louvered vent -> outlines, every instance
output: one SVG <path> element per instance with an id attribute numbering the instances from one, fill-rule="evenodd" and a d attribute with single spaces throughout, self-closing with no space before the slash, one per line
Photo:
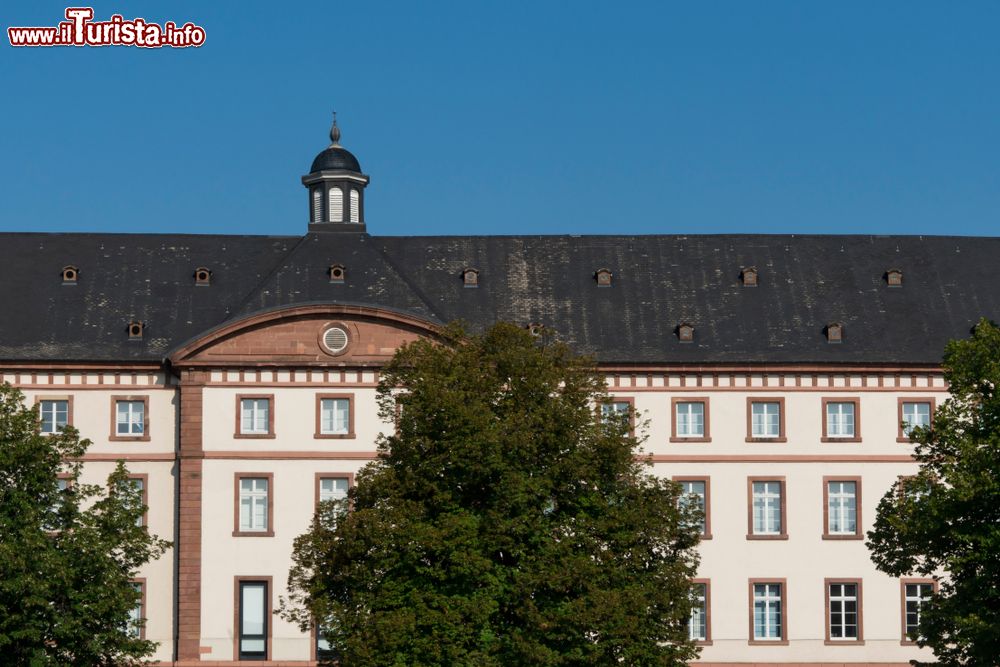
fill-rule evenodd
<path id="1" fill-rule="evenodd" d="M 329 222 L 343 222 L 343 191 L 338 187 L 332 187 L 329 192 Z"/>
<path id="2" fill-rule="evenodd" d="M 322 216 L 321 205 L 322 207 L 322 192 L 317 188 L 313 190 L 312 197 L 312 219 L 314 223 L 321 222 Z"/>
<path id="3" fill-rule="evenodd" d="M 360 196 L 358 190 L 352 189 L 350 193 L 350 220 L 352 223 L 356 223 L 360 222 L 360 215 L 359 206 Z"/>
<path id="4" fill-rule="evenodd" d="M 332 327 L 323 333 L 323 343 L 327 350 L 335 354 L 341 352 L 346 349 L 349 341 L 347 332 L 343 329 L 339 327 Z"/>

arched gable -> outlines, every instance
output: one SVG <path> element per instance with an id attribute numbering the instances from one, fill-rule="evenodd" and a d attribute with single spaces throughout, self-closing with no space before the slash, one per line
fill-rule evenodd
<path id="1" fill-rule="evenodd" d="M 223 325 L 179 347 L 168 356 L 173 366 L 260 366 L 283 365 L 316 366 L 378 365 L 387 362 L 402 344 L 426 337 L 435 337 L 439 326 L 426 320 L 390 310 L 362 306 L 323 304 L 284 308 L 255 314 Z M 340 350 L 343 334 L 348 340 Z"/>

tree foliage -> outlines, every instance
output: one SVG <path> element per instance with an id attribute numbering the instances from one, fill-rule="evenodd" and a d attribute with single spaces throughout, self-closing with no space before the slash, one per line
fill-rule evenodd
<path id="1" fill-rule="evenodd" d="M 127 471 L 121 461 L 108 479 L 108 488 L 80 482 L 81 459 L 90 444 L 69 427 L 54 435 L 40 435 L 37 407 L 25 408 L 23 394 L 4 383 L 0 387 L 0 654 L 5 664 L 39 667 L 74 665 L 106 666 L 131 665 L 154 651 L 155 643 L 137 638 L 128 631 L 129 613 L 140 599 L 131 582 L 140 566 L 160 556 L 170 544 L 149 534 L 137 521 L 145 511 L 141 492 L 130 483 Z M 57 481 L 61 472 L 69 480 L 69 487 L 62 492 Z"/>
<path id="2" fill-rule="evenodd" d="M 650 476 L 636 459 L 638 443 L 622 420 L 602 422 L 594 407 L 607 397 L 602 379 L 587 360 L 574 356 L 566 346 L 538 338 L 513 325 L 499 324 L 480 336 L 467 336 L 457 325 L 445 330 L 442 342 L 419 341 L 402 348 L 383 371 L 379 390 L 380 416 L 396 423 L 395 435 L 380 437 L 378 459 L 362 471 L 349 497 L 351 511 L 332 503 L 322 506 L 309 532 L 296 540 L 287 598 L 280 613 L 307 629 L 316 618 L 346 667 L 385 665 L 470 666 L 683 665 L 698 654 L 687 634 L 692 578 L 697 564 L 697 509 L 678 509 L 679 486 Z"/>
<path id="3" fill-rule="evenodd" d="M 921 467 L 916 476 L 899 480 L 881 500 L 874 528 L 867 537 L 875 566 L 894 577 L 915 574 L 936 578 L 940 589 L 921 610 L 918 645 L 931 647 L 941 665 L 997 665 L 1000 654 L 1000 391 L 1000 329 L 984 319 L 974 329 L 971 339 L 951 341 L 946 348 L 943 366 L 951 397 L 936 410 L 931 428 L 913 430 L 911 438 L 916 441 L 915 456 Z"/>

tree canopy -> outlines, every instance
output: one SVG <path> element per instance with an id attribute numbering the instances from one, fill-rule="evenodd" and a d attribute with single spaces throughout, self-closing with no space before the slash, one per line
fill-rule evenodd
<path id="1" fill-rule="evenodd" d="M 345 504 L 323 503 L 308 533 L 296 539 L 287 598 L 280 612 L 306 629 L 316 620 L 343 665 L 542 666 L 610 665 L 684 665 L 698 654 L 687 628 L 692 602 L 690 580 L 697 566 L 698 508 L 679 502 L 679 485 L 651 476 L 637 458 L 639 441 L 630 434 L 629 419 L 602 420 L 597 406 L 607 399 L 604 382 L 589 360 L 576 356 L 565 346 L 508 324 L 498 324 L 480 336 L 466 335 L 458 325 L 445 330 L 440 341 L 423 340 L 404 346 L 382 372 L 379 390 L 380 416 L 396 425 L 394 434 L 380 437 L 379 458 L 362 470 Z"/>
<path id="2" fill-rule="evenodd" d="M 155 643 L 139 638 L 137 628 L 130 625 L 130 614 L 141 598 L 131 582 L 140 566 L 160 556 L 170 544 L 148 533 L 146 528 L 137 524 L 146 510 L 140 491 L 131 484 L 125 467 L 120 461 L 104 487 L 81 483 L 82 458 L 90 444 L 70 426 L 53 435 L 40 434 L 37 407 L 25 408 L 23 395 L 8 384 L 0 384 L 0 654 L 6 664 L 40 667 L 72 665 L 113 666 L 134 664 L 155 650 Z M 63 490 L 60 475 L 67 481 Z"/>
<path id="3" fill-rule="evenodd" d="M 915 476 L 899 480 L 880 502 L 874 529 L 868 533 L 868 545 L 877 568 L 893 576 L 917 575 L 936 578 L 940 588 L 920 610 L 917 644 L 931 647 L 941 665 L 997 665 L 1000 654 L 1000 391 L 1000 329 L 984 319 L 975 327 L 970 339 L 951 341 L 946 347 L 943 366 L 951 397 L 937 408 L 930 428 L 914 428 L 911 434 L 920 468 Z"/>

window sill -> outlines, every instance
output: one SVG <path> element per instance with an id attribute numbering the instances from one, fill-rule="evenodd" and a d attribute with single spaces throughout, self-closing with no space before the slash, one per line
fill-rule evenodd
<path id="1" fill-rule="evenodd" d="M 863 535 L 859 533 L 853 534 L 835 534 L 825 533 L 821 536 L 823 540 L 863 540 Z"/>
<path id="2" fill-rule="evenodd" d="M 135 435 L 131 436 L 121 435 L 109 435 L 109 441 L 124 441 L 147 442 L 151 439 L 149 435 Z"/>
<path id="3" fill-rule="evenodd" d="M 712 534 L 708 533 L 710 534 L 703 534 L 699 536 L 700 541 L 710 540 L 713 538 Z"/>
<path id="4" fill-rule="evenodd" d="M 681 436 L 677 437 L 671 437 L 668 442 L 675 443 L 706 443 L 711 442 L 711 438 L 702 436 Z"/>
<path id="5" fill-rule="evenodd" d="M 350 433 L 339 434 L 327 433 L 314 433 L 314 439 L 356 439 L 356 434 L 352 432 Z"/>
<path id="6" fill-rule="evenodd" d="M 897 443 L 912 443 L 914 442 L 911 438 L 905 437 L 897 437 L 896 440 Z"/>
<path id="7" fill-rule="evenodd" d="M 713 645 L 713 641 L 709 639 L 707 640 L 697 640 L 693 642 L 697 646 L 709 646 Z"/>
<path id="8" fill-rule="evenodd" d="M 239 531 L 235 530 L 231 533 L 233 537 L 274 537 L 274 530 L 266 531 Z"/>
<path id="9" fill-rule="evenodd" d="M 788 438 L 781 436 L 783 437 L 748 437 L 744 440 L 749 443 L 786 443 Z"/>
<path id="10" fill-rule="evenodd" d="M 788 536 L 785 532 L 781 534 L 769 535 L 747 534 L 746 537 L 747 540 L 788 540 Z"/>
<path id="11" fill-rule="evenodd" d="M 832 640 L 828 639 L 823 642 L 827 646 L 836 646 L 840 645 L 851 646 L 858 646 L 865 645 L 865 641 L 863 639 L 859 640 Z"/>
<path id="12" fill-rule="evenodd" d="M 846 437 L 826 436 L 821 438 L 821 442 L 826 443 L 859 443 L 863 440 L 859 437 Z"/>
<path id="13" fill-rule="evenodd" d="M 233 438 L 242 439 L 273 439 L 277 436 L 273 433 L 261 434 L 253 434 L 235 433 Z"/>
<path id="14" fill-rule="evenodd" d="M 748 645 L 753 646 L 785 646 L 789 645 L 788 639 L 782 639 L 780 640 L 748 640 Z"/>

